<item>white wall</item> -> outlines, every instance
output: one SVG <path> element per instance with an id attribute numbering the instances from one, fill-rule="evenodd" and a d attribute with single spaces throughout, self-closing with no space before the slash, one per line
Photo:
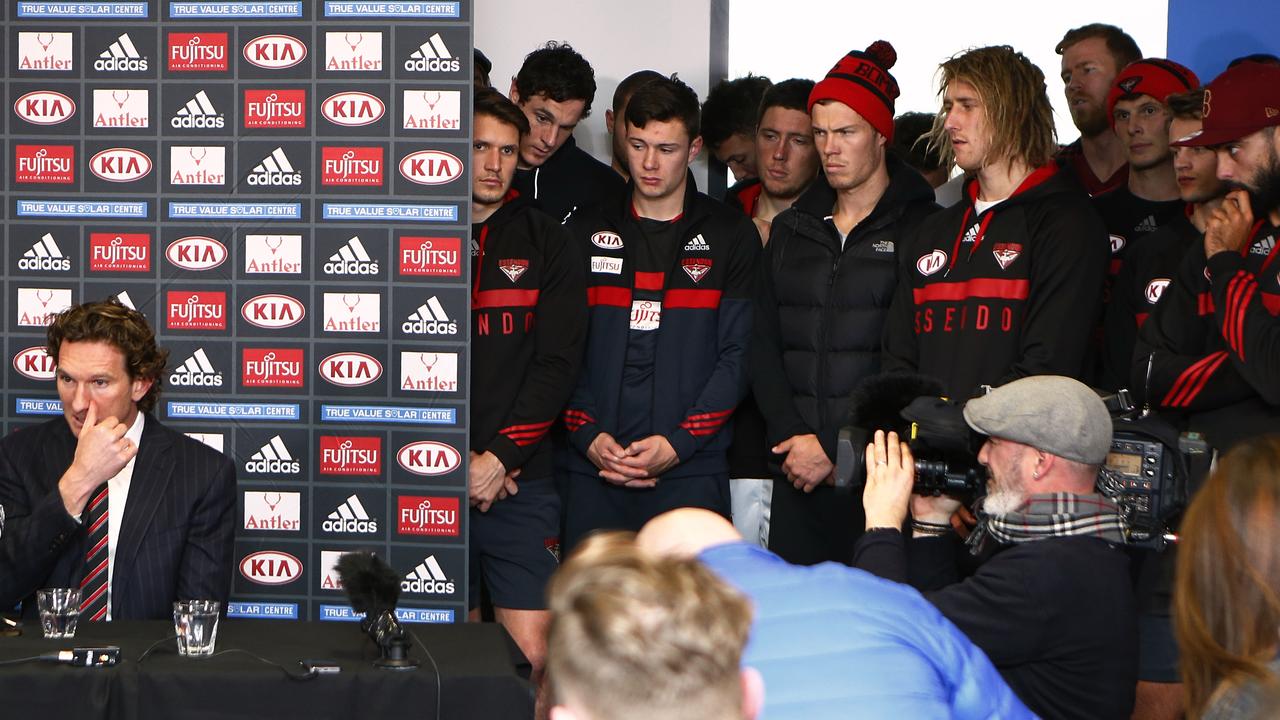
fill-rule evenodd
<path id="1" fill-rule="evenodd" d="M 700 100 L 707 94 L 710 26 L 710 0 L 539 0 L 535 3 L 512 0 L 477 0 L 474 9 L 474 44 L 492 60 L 491 83 L 505 94 L 525 55 L 547 40 L 567 41 L 593 65 L 598 88 L 590 117 L 583 121 L 575 133 L 578 145 L 608 164 L 611 153 L 603 118 L 619 81 L 636 70 L 648 67 L 666 74 L 676 73 L 698 93 Z M 705 188 L 705 162 L 694 165 L 700 187 Z"/>
<path id="2" fill-rule="evenodd" d="M 1045 74 L 1050 97 L 1054 104 L 1059 140 L 1066 144 L 1079 136 L 1066 110 L 1060 73 L 1060 58 L 1053 49 L 1067 29 L 1100 21 L 1118 26 L 1134 37 L 1145 56 L 1164 56 L 1166 48 L 1168 0 L 1072 0 L 1068 2 L 1044 3 L 1019 0 L 903 0 L 882 2 L 819 0 L 730 0 L 729 74 L 733 78 L 753 71 L 777 81 L 793 77 L 821 78 L 849 49 L 861 50 L 879 38 L 892 42 L 900 58 L 892 71 L 903 92 L 896 105 L 897 114 L 910 111 L 937 112 L 940 105 L 936 95 L 936 68 L 942 60 L 971 47 L 1008 44 L 1028 56 Z"/>

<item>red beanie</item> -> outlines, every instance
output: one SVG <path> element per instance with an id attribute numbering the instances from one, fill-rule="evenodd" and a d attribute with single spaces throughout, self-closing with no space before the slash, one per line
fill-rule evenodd
<path id="1" fill-rule="evenodd" d="M 845 104 L 857 112 L 888 140 L 892 140 L 894 125 L 894 101 L 900 94 L 897 82 L 888 71 L 896 62 L 897 56 L 892 44 L 878 39 L 864 51 L 851 51 L 842 58 L 812 90 L 808 100 L 808 108 L 810 112 L 816 103 L 823 100 L 834 100 Z"/>
<path id="2" fill-rule="evenodd" d="M 1114 109 L 1118 100 L 1127 95 L 1147 95 L 1164 104 L 1169 95 L 1193 90 L 1200 85 L 1200 81 L 1193 71 L 1173 61 L 1160 58 L 1146 58 L 1134 62 L 1125 67 L 1117 76 L 1108 94 L 1107 107 L 1109 121 L 1114 127 Z"/>

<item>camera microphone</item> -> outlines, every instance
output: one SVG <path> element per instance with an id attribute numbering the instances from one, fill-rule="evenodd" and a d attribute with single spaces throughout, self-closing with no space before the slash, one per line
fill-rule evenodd
<path id="1" fill-rule="evenodd" d="M 345 553 L 339 560 L 335 568 L 355 612 L 365 614 L 360 627 L 380 649 L 381 657 L 373 663 L 378 667 L 390 669 L 413 669 L 419 662 L 408 658 L 410 638 L 394 612 L 401 592 L 397 573 L 374 553 L 366 552 Z"/>

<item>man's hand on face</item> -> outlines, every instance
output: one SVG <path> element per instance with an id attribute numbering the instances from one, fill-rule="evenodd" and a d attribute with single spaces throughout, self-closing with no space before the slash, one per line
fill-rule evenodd
<path id="1" fill-rule="evenodd" d="M 1248 243 L 1254 221 L 1254 215 L 1248 193 L 1242 190 L 1232 190 L 1207 221 L 1204 239 L 1205 257 L 1209 258 L 1221 252 L 1239 252 Z"/>
<path id="2" fill-rule="evenodd" d="M 775 446 L 772 451 L 778 454 L 787 454 L 781 466 L 787 479 L 797 489 L 809 493 L 819 484 L 833 481 L 834 466 L 815 434 L 794 435 Z"/>
<path id="3" fill-rule="evenodd" d="M 98 420 L 96 404 L 91 400 L 78 437 L 75 454 L 71 465 L 59 481 L 58 487 L 68 514 L 79 517 L 95 488 L 118 474 L 137 453 L 138 447 L 124 436 L 130 427 L 113 416 Z"/>

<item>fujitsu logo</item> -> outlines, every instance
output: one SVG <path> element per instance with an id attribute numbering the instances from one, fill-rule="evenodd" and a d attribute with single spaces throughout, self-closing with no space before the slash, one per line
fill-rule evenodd
<path id="1" fill-rule="evenodd" d="M 17 69 L 21 71 L 51 71 L 68 72 L 74 70 L 73 32 L 18 32 L 18 56 Z"/>
<path id="2" fill-rule="evenodd" d="M 302 321 L 305 316 L 305 306 L 298 300 L 290 296 L 279 294 L 264 294 L 250 299 L 242 305 L 242 317 L 253 326 L 269 329 L 280 329 L 293 326 Z"/>
<path id="3" fill-rule="evenodd" d="M 455 90 L 405 90 L 402 95 L 403 119 L 403 128 L 421 130 L 459 130 L 461 126 L 461 111 L 460 92 Z"/>
<path id="4" fill-rule="evenodd" d="M 432 237 L 404 236 L 399 239 L 399 270 L 401 275 L 412 276 L 456 277 L 461 275 L 461 264 L 460 259 L 461 239 L 454 237 Z"/>
<path id="5" fill-rule="evenodd" d="M 415 183 L 423 185 L 440 185 L 448 183 L 461 177 L 463 170 L 462 162 L 455 156 L 447 152 L 435 150 L 422 150 L 407 155 L 399 162 L 399 170 L 402 176 Z"/>
<path id="6" fill-rule="evenodd" d="M 330 355 L 323 359 L 319 366 L 319 372 L 322 378 L 335 385 L 346 387 L 359 387 L 371 384 L 381 377 L 383 371 L 382 364 L 375 358 L 367 354 L 356 352 L 342 352 Z"/>
<path id="7" fill-rule="evenodd" d="M 220 72 L 228 70 L 228 33 L 188 33 L 170 32 L 168 36 L 168 70 L 179 72 L 203 72 L 214 71 Z"/>
<path id="8" fill-rule="evenodd" d="M 15 182 L 27 183 L 70 184 L 75 182 L 74 147 L 58 145 L 52 146 L 28 145 L 17 145 L 14 150 L 15 154 Z"/>
<path id="9" fill-rule="evenodd" d="M 226 295 L 222 291 L 168 291 L 166 295 L 167 315 L 167 328 L 179 330 L 226 330 Z"/>
<path id="10" fill-rule="evenodd" d="M 343 127 L 356 127 L 370 125 L 381 119 L 385 113 L 385 105 L 381 99 L 371 94 L 355 91 L 347 91 L 332 95 L 325 99 L 321 106 L 321 113 L 330 122 Z"/>
<path id="11" fill-rule="evenodd" d="M 90 233 L 90 270 L 98 272 L 149 272 L 151 268 L 151 239 L 148 233 Z"/>
<path id="12" fill-rule="evenodd" d="M 149 59 L 141 55 L 127 32 L 122 34 L 105 49 L 100 53 L 93 66 L 96 71 L 143 72 L 149 70 Z"/>
<path id="13" fill-rule="evenodd" d="M 47 353 L 45 346 L 32 346 L 18 352 L 13 359 L 13 367 L 22 376 L 32 380 L 43 381 L 51 380 L 55 377 L 56 363 Z"/>
<path id="14" fill-rule="evenodd" d="M 170 147 L 170 182 L 175 185 L 224 185 L 226 180 L 225 163 L 225 148 L 221 146 L 175 146 Z"/>
<path id="15" fill-rule="evenodd" d="M 243 49 L 242 55 L 250 64 L 267 69 L 282 69 L 296 66 L 307 57 L 307 46 L 298 39 L 287 35 L 271 34 L 257 37 L 247 43 Z"/>
<path id="16" fill-rule="evenodd" d="M 325 332 L 348 332 L 375 333 L 381 331 L 381 296 L 376 293 L 324 293 L 324 317 L 323 328 Z"/>
<path id="17" fill-rule="evenodd" d="M 399 496 L 398 501 L 398 533 L 408 535 L 435 536 L 460 536 L 459 507 L 459 499 L 454 497 L 419 496 Z"/>
<path id="18" fill-rule="evenodd" d="M 45 126 L 61 124 L 75 115 L 76 108 L 75 101 L 67 95 L 54 91 L 43 90 L 25 93 L 14 102 L 14 113 L 28 123 Z"/>
<path id="19" fill-rule="evenodd" d="M 93 89 L 93 127 L 98 128 L 149 128 L 149 91 L 145 89 Z"/>
<path id="20" fill-rule="evenodd" d="M 355 475 L 379 475 L 381 471 L 381 457 L 382 451 L 381 438 L 370 437 L 321 436 L 319 441 L 320 449 L 320 474 Z"/>
<path id="21" fill-rule="evenodd" d="M 280 235 L 248 234 L 245 239 L 245 273 L 250 274 L 300 274 L 302 270 L 301 235 Z"/>
<path id="22" fill-rule="evenodd" d="M 64 288 L 18 288 L 17 325 L 25 327 L 44 327 L 50 324 L 56 315 L 71 306 L 72 290 Z"/>
<path id="23" fill-rule="evenodd" d="M 420 392 L 456 392 L 458 388 L 458 366 L 456 353 L 408 351 L 400 354 L 401 365 L 400 382 L 400 390 Z"/>
<path id="24" fill-rule="evenodd" d="M 214 239 L 206 236 L 187 236 L 170 243 L 165 252 L 166 259 L 175 266 L 186 270 L 201 271 L 212 269 L 221 266 L 229 254 L 224 244 Z"/>
<path id="25" fill-rule="evenodd" d="M 351 71 L 374 72 L 383 70 L 382 46 L 382 32 L 326 32 L 326 51 L 325 70 L 332 72 Z"/>
<path id="26" fill-rule="evenodd" d="M 129 182 L 141 179 L 149 175 L 153 165 L 150 157 L 143 152 L 130 148 L 111 148 L 97 153 L 90 159 L 89 166 L 94 175 L 109 182 Z"/>
<path id="27" fill-rule="evenodd" d="M 322 184 L 333 186 L 381 186 L 383 182 L 383 149 L 379 147 L 334 147 L 328 146 L 322 148 L 322 159 L 323 165 Z"/>
<path id="28" fill-rule="evenodd" d="M 242 386 L 247 387 L 304 387 L 304 350 L 296 348 L 245 348 L 242 352 Z"/>
<path id="29" fill-rule="evenodd" d="M 306 91 L 302 89 L 273 89 L 271 90 L 246 90 L 244 94 L 245 102 L 244 128 L 306 128 Z"/>

